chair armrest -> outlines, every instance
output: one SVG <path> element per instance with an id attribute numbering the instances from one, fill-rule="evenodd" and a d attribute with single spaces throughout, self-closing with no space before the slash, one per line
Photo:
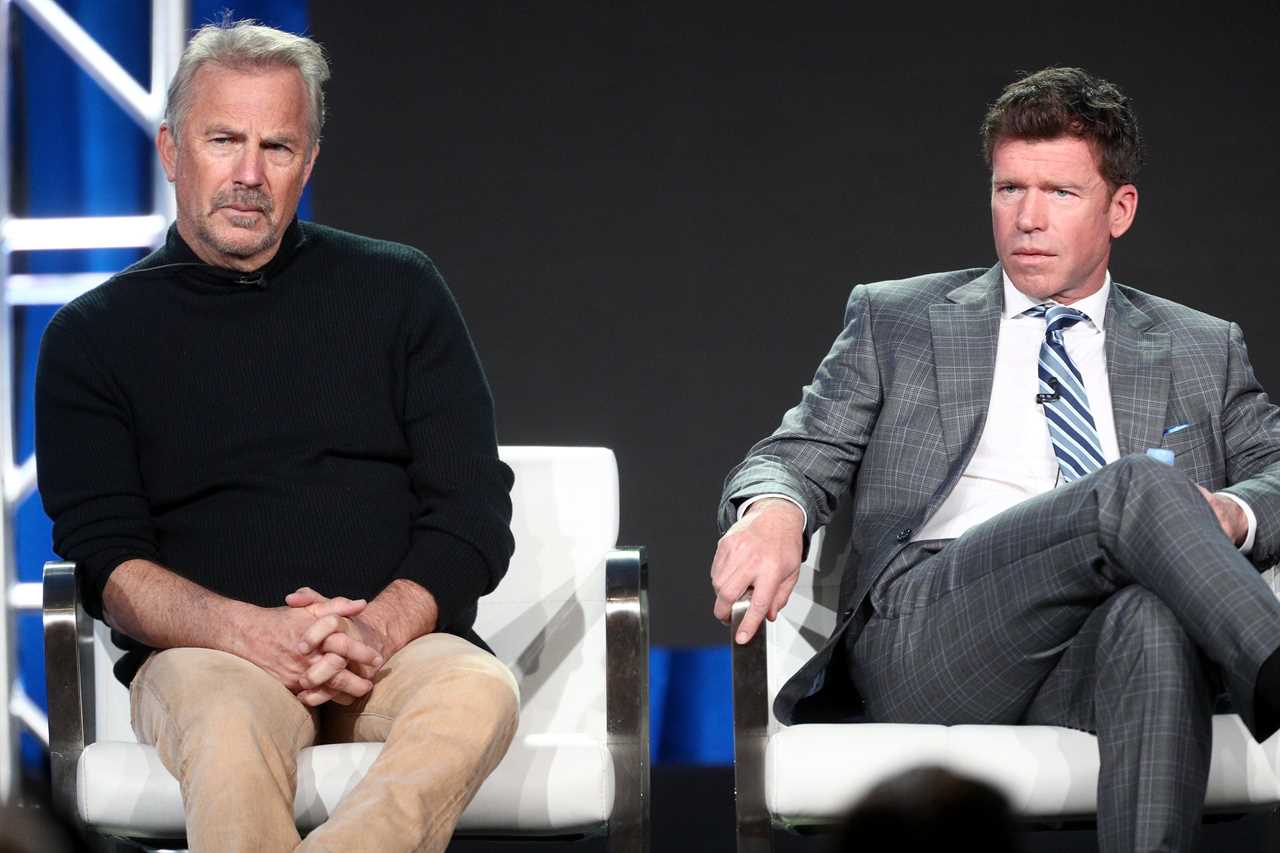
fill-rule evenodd
<path id="1" fill-rule="evenodd" d="M 609 827 L 609 850 L 648 850 L 650 819 L 649 654 L 647 585 L 647 559 L 643 548 L 629 547 L 610 551 L 606 559 L 606 698 L 607 742 L 613 761 L 615 777 L 615 804 Z"/>
<path id="2" fill-rule="evenodd" d="M 770 716 L 767 674 L 767 623 L 763 623 L 748 644 L 737 644 L 734 639 L 751 603 L 749 593 L 732 606 L 729 639 L 731 647 L 733 692 L 735 801 L 738 852 L 771 850 L 770 820 L 765 797 L 765 754 Z"/>
<path id="3" fill-rule="evenodd" d="M 43 623 L 48 704 L 52 797 L 54 806 L 63 817 L 78 824 L 77 789 L 78 763 L 84 748 L 95 740 L 93 621 L 79 603 L 75 563 L 51 562 L 45 563 L 43 579 Z"/>

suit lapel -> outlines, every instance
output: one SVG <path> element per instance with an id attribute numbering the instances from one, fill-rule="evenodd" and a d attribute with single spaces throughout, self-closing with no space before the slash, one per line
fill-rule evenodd
<path id="1" fill-rule="evenodd" d="M 1002 269 L 997 265 L 976 279 L 947 294 L 948 302 L 930 305 L 929 312 L 935 371 L 944 441 L 952 473 L 959 471 L 962 462 L 977 444 L 990 401 L 1002 299 Z"/>
<path id="2" fill-rule="evenodd" d="M 1113 281 L 1105 320 L 1107 369 L 1118 445 L 1121 456 L 1160 445 L 1166 416 L 1171 375 L 1171 343 L 1168 333 L 1151 331 L 1152 320 L 1129 300 Z"/>

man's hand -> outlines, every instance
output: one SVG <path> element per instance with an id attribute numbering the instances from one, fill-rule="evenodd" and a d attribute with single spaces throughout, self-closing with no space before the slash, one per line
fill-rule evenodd
<path id="1" fill-rule="evenodd" d="M 330 700 L 346 705 L 365 695 L 372 687 L 373 677 L 389 655 L 386 635 L 360 616 L 365 607 L 354 610 L 347 606 L 347 599 L 341 597 L 330 599 L 308 587 L 303 587 L 286 596 L 286 604 L 291 608 L 309 613 L 315 620 L 306 630 L 296 646 L 296 653 L 306 657 L 310 665 L 298 680 L 299 685 L 298 698 L 306 704 L 314 706 Z"/>
<path id="2" fill-rule="evenodd" d="M 733 605 L 748 589 L 752 590 L 750 607 L 740 626 L 736 641 L 741 644 L 748 642 L 766 617 L 772 622 L 786 603 L 797 581 L 802 552 L 804 512 L 792 502 L 781 499 L 765 499 L 751 505 L 746 514 L 731 527 L 719 541 L 710 574 L 716 594 L 714 614 L 722 622 L 729 623 Z"/>
<path id="3" fill-rule="evenodd" d="M 329 612 L 339 599 L 329 599 L 312 589 L 304 587 L 285 597 L 290 607 L 314 614 L 317 618 L 297 646 L 298 653 L 316 656 L 312 665 L 299 680 L 305 686 L 298 695 L 306 704 L 317 705 L 329 700 L 346 704 L 352 701 L 343 695 L 363 696 L 372 686 L 372 680 L 383 663 L 412 640 L 436 631 L 439 614 L 438 605 L 430 592 L 415 582 L 398 578 L 389 584 L 359 613 Z M 341 686 L 335 691 L 335 679 L 342 681 L 352 673 L 369 685 L 359 694 Z"/>
<path id="4" fill-rule="evenodd" d="M 351 618 L 362 612 L 366 605 L 365 601 L 340 598 L 327 601 L 323 612 L 294 607 L 264 608 L 248 606 L 239 615 L 229 651 L 265 670 L 311 706 L 332 698 L 338 701 L 340 692 L 350 697 L 344 704 L 368 692 L 372 683 L 351 669 L 348 663 L 369 664 L 379 660 L 377 650 L 354 642 L 345 648 L 346 656 L 338 658 L 342 663 L 342 673 L 329 679 L 334 693 L 322 699 L 311 697 L 311 702 L 299 695 L 311 686 L 306 681 L 306 674 L 324 659 L 326 653 L 313 650 L 302 652 L 304 639 L 319 621 L 325 619 L 339 620 Z"/>
<path id="5" fill-rule="evenodd" d="M 1242 508 L 1235 502 L 1209 491 L 1202 486 L 1197 486 L 1213 510 L 1224 533 L 1237 547 L 1244 543 L 1248 533 L 1248 520 Z"/>

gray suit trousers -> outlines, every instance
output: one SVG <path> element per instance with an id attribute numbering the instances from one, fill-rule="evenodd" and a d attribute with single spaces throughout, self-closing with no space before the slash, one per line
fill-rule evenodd
<path id="1" fill-rule="evenodd" d="M 1205 499 L 1183 473 L 1142 456 L 1128 456 L 1087 477 L 1016 506 L 948 542 L 914 544 L 890 565 L 871 591 L 873 614 L 861 634 L 850 638 L 850 674 L 866 701 L 870 720 L 918 723 L 1030 723 L 1063 725 L 1097 732 L 1101 759 L 1098 798 L 1099 839 L 1102 851 L 1195 850 L 1211 752 L 1212 685 L 1219 676 L 1255 737 L 1270 735 L 1254 725 L 1254 687 L 1260 665 L 1280 647 L 1280 604 L 1249 561 L 1226 539 Z"/>

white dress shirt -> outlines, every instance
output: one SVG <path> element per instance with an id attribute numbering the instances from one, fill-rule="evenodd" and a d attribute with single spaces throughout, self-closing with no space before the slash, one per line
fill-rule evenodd
<path id="1" fill-rule="evenodd" d="M 1056 487 L 1061 477 L 1042 407 L 1034 401 L 1039 389 L 1037 365 L 1047 323 L 1043 317 L 1026 316 L 1024 312 L 1040 303 L 1017 290 L 1006 273 L 1003 278 L 1003 307 L 999 328 L 991 398 L 981 438 L 958 483 L 932 518 L 913 535 L 912 541 L 951 539 L 1023 501 Z M 1109 463 L 1119 458 L 1105 353 L 1105 322 L 1111 279 L 1108 271 L 1099 291 L 1070 305 L 1089 318 L 1063 330 L 1064 347 L 1082 376 L 1105 460 Z M 1248 535 L 1239 550 L 1250 553 L 1256 535 L 1256 517 L 1247 503 L 1233 495 L 1218 493 L 1241 506 L 1248 520 Z M 786 495 L 758 495 L 741 504 L 739 518 L 757 500 Z"/>
<path id="2" fill-rule="evenodd" d="M 1024 312 L 1040 303 L 1015 288 L 1006 273 L 990 403 L 981 438 L 957 485 L 935 514 L 912 540 L 954 539 L 970 528 L 1025 500 L 1052 489 L 1059 482 L 1060 472 L 1041 406 L 1034 401 L 1040 390 L 1037 367 L 1047 324 L 1043 317 L 1026 316 Z M 1111 285 L 1109 272 L 1097 293 L 1071 304 L 1089 318 L 1063 331 L 1064 346 L 1081 375 L 1106 462 L 1118 460 L 1119 455 L 1105 359 L 1105 313 Z"/>

